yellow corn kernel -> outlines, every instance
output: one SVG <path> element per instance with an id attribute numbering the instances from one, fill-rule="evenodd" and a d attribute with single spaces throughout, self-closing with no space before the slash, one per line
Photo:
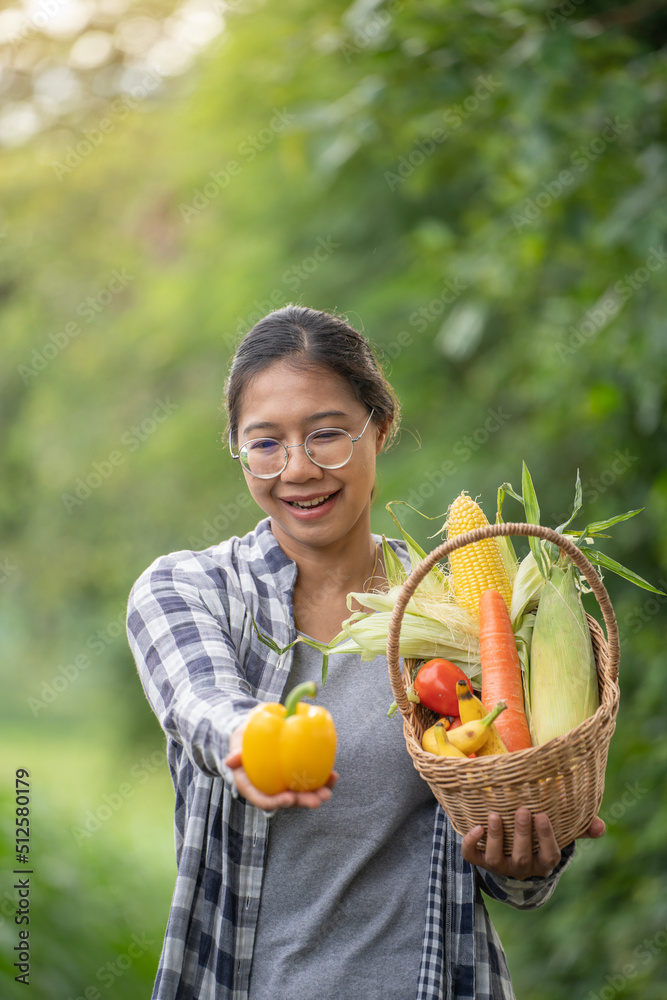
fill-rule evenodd
<path id="1" fill-rule="evenodd" d="M 457 603 L 478 618 L 480 597 L 485 590 L 492 589 L 499 591 L 509 608 L 511 602 L 512 586 L 502 558 L 500 547 L 495 537 L 462 547 L 449 555 L 453 587 Z M 487 526 L 489 522 L 479 505 L 464 491 L 453 502 L 448 512 L 447 527 L 447 538 L 452 539 L 466 532 Z"/>

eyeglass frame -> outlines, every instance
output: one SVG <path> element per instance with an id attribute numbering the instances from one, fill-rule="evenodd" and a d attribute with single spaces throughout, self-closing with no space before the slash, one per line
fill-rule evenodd
<path id="1" fill-rule="evenodd" d="M 234 454 L 232 448 L 232 434 L 230 430 L 229 441 L 230 452 L 232 459 L 240 461 L 241 450 L 254 441 L 268 440 L 273 441 L 282 446 L 285 452 L 285 462 L 281 470 L 269 475 L 262 475 L 254 473 L 241 462 L 243 469 L 254 477 L 263 480 L 273 479 L 281 475 L 287 467 L 289 460 L 289 450 L 296 448 L 305 447 L 309 437 L 314 434 L 329 430 L 335 430 L 348 435 L 352 445 L 352 450 L 345 462 L 334 466 L 324 466 L 313 459 L 306 448 L 306 454 L 310 461 L 319 468 L 332 470 L 342 468 L 349 463 L 353 456 L 353 445 L 362 437 L 370 423 L 374 413 L 373 407 L 360 434 L 354 438 L 344 428 L 336 427 L 329 427 L 317 428 L 311 432 L 301 444 L 289 446 L 275 438 L 265 437 L 249 439 L 240 447 L 238 454 Z"/>

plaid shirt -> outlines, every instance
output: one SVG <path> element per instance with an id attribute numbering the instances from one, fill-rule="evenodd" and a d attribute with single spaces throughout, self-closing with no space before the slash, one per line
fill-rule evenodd
<path id="1" fill-rule="evenodd" d="M 224 761 L 230 735 L 259 701 L 280 701 L 290 672 L 292 652 L 275 653 L 257 639 L 250 617 L 283 648 L 296 637 L 291 597 L 298 569 L 278 545 L 267 518 L 243 538 L 235 537 L 199 552 L 180 551 L 156 559 L 133 586 L 128 607 L 128 636 L 144 691 L 167 737 L 167 756 L 175 791 L 175 842 L 178 873 L 152 1000 L 243 1000 L 247 999 L 270 816 L 239 796 Z M 522 881 L 498 877 L 463 860 L 460 840 L 441 808 L 436 806 L 426 916 L 416 1000 L 509 1000 L 514 997 L 503 950 L 483 903 L 481 891 L 520 909 L 534 908 L 547 900 L 574 850 L 569 847 L 551 877 Z M 409 567 L 403 542 L 391 542 L 400 559 Z"/>

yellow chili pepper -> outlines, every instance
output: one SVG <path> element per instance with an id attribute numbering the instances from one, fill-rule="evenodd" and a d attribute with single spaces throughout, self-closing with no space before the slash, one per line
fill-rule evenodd
<path id="1" fill-rule="evenodd" d="M 269 703 L 258 706 L 251 714 L 243 734 L 242 747 L 242 765 L 251 783 L 265 794 L 274 795 L 286 790 L 299 791 L 312 791 L 324 785 L 330 776 L 335 759 L 337 735 L 333 719 L 324 707 L 304 704 L 300 700 L 303 696 L 314 697 L 317 690 L 315 682 L 304 682 L 291 690 L 283 704 Z"/>

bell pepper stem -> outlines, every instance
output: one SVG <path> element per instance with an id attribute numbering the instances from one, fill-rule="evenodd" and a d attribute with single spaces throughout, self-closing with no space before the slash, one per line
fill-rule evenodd
<path id="1" fill-rule="evenodd" d="M 314 697 L 317 691 L 316 684 L 312 681 L 307 681 L 297 685 L 290 691 L 285 700 L 286 718 L 296 713 L 297 704 L 305 697 Z"/>

